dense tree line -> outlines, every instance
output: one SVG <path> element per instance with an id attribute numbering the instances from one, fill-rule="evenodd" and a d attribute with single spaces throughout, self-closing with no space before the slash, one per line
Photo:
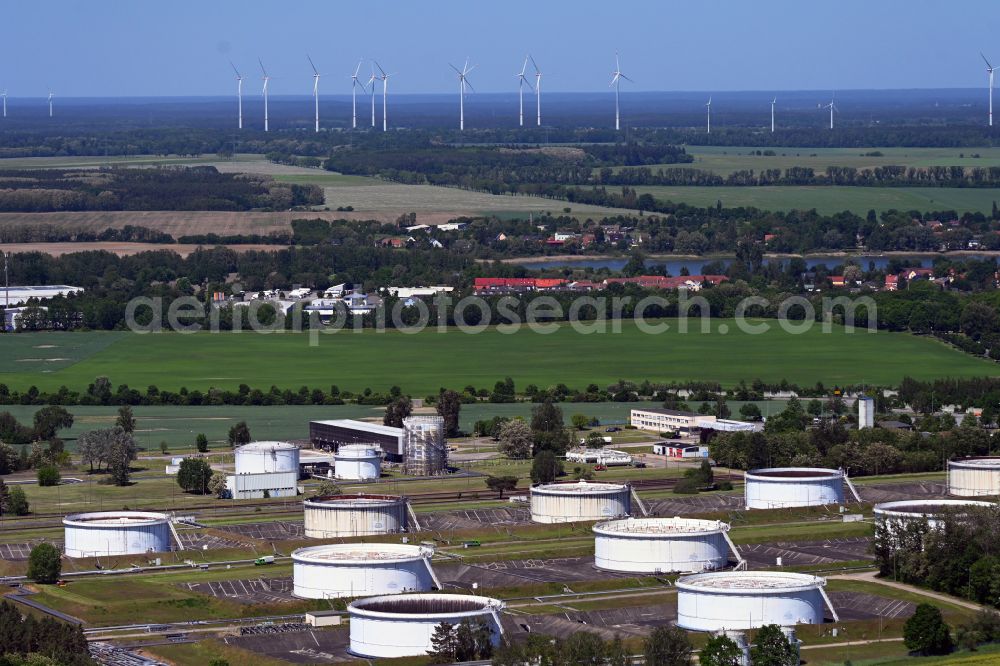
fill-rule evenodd
<path id="1" fill-rule="evenodd" d="M 14 604 L 4 600 L 0 602 L 0 646 L 2 653 L 0 664 L 7 656 L 22 657 L 32 654 L 38 654 L 53 660 L 52 662 L 68 666 L 90 666 L 95 663 L 90 659 L 88 645 L 81 626 L 64 623 L 48 617 L 37 619 L 32 615 L 23 616 Z"/>
<path id="2" fill-rule="evenodd" d="M 934 590 L 1000 608 L 1000 510 L 996 507 L 963 506 L 943 513 L 933 521 L 911 520 L 888 520 L 877 523 L 873 548 L 876 563 L 882 575 L 904 582 L 928 587 Z"/>
<path id="3" fill-rule="evenodd" d="M 264 176 L 220 172 L 214 167 L 119 168 L 92 170 L 49 169 L 41 170 L 0 170 L 0 212 L 187 210 L 211 210 L 234 211 L 268 208 L 283 210 L 296 206 L 318 205 L 323 203 L 323 192 L 318 186 L 281 183 Z"/>
<path id="4" fill-rule="evenodd" d="M 911 167 L 887 165 L 867 168 L 830 166 L 822 173 L 811 167 L 789 167 L 784 169 L 738 170 L 722 175 L 707 170 L 687 168 L 654 168 L 644 167 L 614 170 L 608 167 L 603 168 L 596 174 L 577 182 L 584 184 L 643 186 L 822 186 L 996 188 L 1000 182 L 1000 167 L 972 167 L 950 166 Z"/>

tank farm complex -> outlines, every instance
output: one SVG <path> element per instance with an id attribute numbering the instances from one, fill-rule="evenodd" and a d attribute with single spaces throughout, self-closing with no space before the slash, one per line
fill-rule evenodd
<path id="1" fill-rule="evenodd" d="M 941 529 L 947 517 L 996 506 L 998 458 L 954 458 L 946 473 L 852 478 L 842 469 L 766 466 L 745 472 L 715 465 L 713 487 L 689 494 L 673 492 L 702 461 L 667 454 L 658 433 L 633 428 L 614 431 L 614 462 L 583 450 L 564 462 L 566 474 L 537 484 L 530 481 L 531 461 L 501 457 L 493 439 L 467 436 L 446 439 L 441 417 L 420 415 L 403 419 L 400 429 L 350 418 L 313 422 L 309 441 L 258 441 L 201 456 L 227 483 L 218 496 L 164 490 L 113 503 L 90 479 L 61 484 L 62 499 L 24 516 L 4 516 L 0 553 L 5 582 L 20 590 L 11 598 L 80 625 L 98 652 L 155 662 L 179 646 L 203 645 L 282 663 L 360 663 L 405 657 L 422 662 L 442 624 L 475 626 L 494 645 L 527 641 L 533 633 L 564 639 L 588 631 L 607 641 L 619 636 L 635 654 L 658 627 L 673 624 L 688 633 L 696 649 L 713 636 L 726 635 L 747 655 L 761 627 L 777 624 L 803 660 L 828 657 L 844 635 L 882 630 L 891 643 L 919 604 L 919 595 L 888 586 L 874 577 L 873 546 L 876 530 L 912 525 L 923 531 Z M 58 586 L 38 586 L 26 577 L 30 551 L 45 542 L 61 551 L 62 571 Z M 171 487 L 185 466 L 182 460 L 140 471 L 136 488 Z M 138 593 L 163 599 L 152 612 L 142 611 L 134 600 Z M 512 476 L 517 481 L 499 492 L 487 479 Z"/>

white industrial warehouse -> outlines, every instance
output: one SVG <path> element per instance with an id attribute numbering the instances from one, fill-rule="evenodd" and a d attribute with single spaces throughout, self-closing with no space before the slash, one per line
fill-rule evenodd
<path id="1" fill-rule="evenodd" d="M 294 593 L 298 597 L 313 599 L 387 595 L 411 592 L 424 592 L 441 587 L 429 562 L 434 550 L 420 545 L 344 543 L 301 548 L 292 552 Z"/>
<path id="2" fill-rule="evenodd" d="M 926 522 L 930 528 L 936 528 L 941 526 L 941 519 L 948 514 L 961 514 L 963 508 L 974 507 L 994 507 L 998 505 L 990 502 L 970 500 L 942 499 L 927 499 L 925 500 L 912 500 L 894 501 L 876 504 L 873 509 L 876 524 L 922 522 Z"/>
<path id="3" fill-rule="evenodd" d="M 593 527 L 595 538 L 595 566 L 605 570 L 640 573 L 698 572 L 725 567 L 731 551 L 739 562 L 741 558 L 728 536 L 729 525 L 720 521 L 676 518 L 629 518 L 599 523 Z"/>
<path id="4" fill-rule="evenodd" d="M 357 495 L 335 495 L 312 498 L 304 502 L 304 533 L 306 537 L 319 539 L 345 537 L 353 537 L 404 532 L 407 528 L 409 507 L 405 499 L 397 496 L 355 494 Z"/>
<path id="5" fill-rule="evenodd" d="M 846 482 L 855 494 L 855 498 L 860 500 L 843 471 L 832 469 L 797 467 L 751 469 L 744 475 L 746 509 L 767 509 L 812 506 L 844 503 L 844 486 Z"/>
<path id="6" fill-rule="evenodd" d="M 734 571 L 696 574 L 678 579 L 676 585 L 678 592 L 678 607 L 677 626 L 694 631 L 747 630 L 770 624 L 785 626 L 800 624 L 822 624 L 824 620 L 824 609 L 828 607 L 835 622 L 839 619 L 823 588 L 826 582 L 823 578 L 807 574 L 772 571 Z"/>
<path id="7" fill-rule="evenodd" d="M 631 511 L 631 488 L 628 484 L 601 482 L 588 482 L 582 480 L 578 482 L 538 484 L 530 488 L 531 517 L 534 522 L 543 523 L 559 523 L 583 521 L 593 521 L 628 516 Z"/>
<path id="8" fill-rule="evenodd" d="M 67 557 L 75 558 L 141 554 L 149 552 L 165 552 L 171 550 L 171 530 L 168 516 L 160 513 L 129 511 L 110 511 L 75 514 L 63 518 L 64 532 L 64 552 Z"/>
<path id="9" fill-rule="evenodd" d="M 952 460 L 948 462 L 948 482 L 949 494 L 962 497 L 983 496 L 1000 496 L 1000 457 L 995 456 L 991 457 L 969 457 Z"/>
<path id="10" fill-rule="evenodd" d="M 247 444 L 235 449 L 235 474 L 227 476 L 227 490 L 233 499 L 247 499 L 269 497 L 283 497 L 296 496 L 298 491 L 299 467 L 299 448 L 293 444 L 283 442 L 261 441 Z"/>
<path id="11" fill-rule="evenodd" d="M 347 444 L 339 447 L 334 456 L 334 477 L 339 480 L 364 481 L 375 481 L 381 476 L 381 451 L 377 446 L 362 444 Z"/>
<path id="12" fill-rule="evenodd" d="M 350 653 L 359 657 L 374 658 L 391 658 L 426 655 L 432 648 L 431 638 L 440 623 L 456 625 L 464 621 L 483 621 L 491 628 L 493 645 L 499 644 L 503 632 L 498 613 L 504 606 L 500 600 L 481 596 L 433 593 L 374 597 L 353 601 L 347 609 L 350 620 Z"/>

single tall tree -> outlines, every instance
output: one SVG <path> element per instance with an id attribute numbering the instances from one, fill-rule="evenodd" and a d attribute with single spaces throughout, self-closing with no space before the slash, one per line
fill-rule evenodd
<path id="1" fill-rule="evenodd" d="M 61 552 L 51 544 L 44 542 L 34 547 L 30 552 L 27 576 L 39 583 L 48 584 L 57 582 L 61 574 Z"/>
<path id="2" fill-rule="evenodd" d="M 387 426 L 399 428 L 403 426 L 403 419 L 411 415 L 412 411 L 412 402 L 410 398 L 406 396 L 400 396 L 387 405 L 383 420 L 383 424 Z"/>
<path id="3" fill-rule="evenodd" d="M 131 434 L 134 432 L 136 425 L 136 421 L 131 406 L 127 405 L 121 405 L 119 408 L 117 413 L 116 426 L 126 433 Z"/>
<path id="4" fill-rule="evenodd" d="M 251 441 L 251 433 L 245 421 L 240 421 L 231 427 L 228 433 L 228 440 L 231 447 L 243 446 Z"/>
<path id="5" fill-rule="evenodd" d="M 674 626 L 657 627 L 644 642 L 643 650 L 646 666 L 689 666 L 693 649 L 685 631 Z"/>
<path id="6" fill-rule="evenodd" d="M 903 629 L 904 643 L 909 650 L 920 655 L 937 655 L 948 654 L 953 648 L 952 637 L 948 626 L 945 622 L 939 608 L 927 603 L 922 603 L 917 606 L 914 614 L 905 623 Z"/>
<path id="7" fill-rule="evenodd" d="M 37 440 L 50 440 L 54 438 L 60 429 L 72 427 L 74 420 L 73 415 L 61 406 L 53 405 L 40 408 L 34 415 L 34 435 Z"/>
<path id="8" fill-rule="evenodd" d="M 760 628 L 756 635 L 754 644 L 750 651 L 751 663 L 755 666 L 793 666 L 798 663 L 793 648 L 779 626 L 774 624 L 768 624 Z"/>
<path id="9" fill-rule="evenodd" d="M 437 412 L 444 419 L 445 437 L 456 437 L 459 433 L 459 418 L 461 407 L 461 398 L 457 392 L 450 390 L 442 390 L 438 396 L 437 407 Z"/>

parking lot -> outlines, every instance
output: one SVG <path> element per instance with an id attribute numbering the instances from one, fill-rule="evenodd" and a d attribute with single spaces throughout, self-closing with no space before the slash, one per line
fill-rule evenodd
<path id="1" fill-rule="evenodd" d="M 676 603 L 657 604 L 591 611 L 575 611 L 570 608 L 571 604 L 567 604 L 567 611 L 559 614 L 503 616 L 504 627 L 510 637 L 525 636 L 529 633 L 540 633 L 564 639 L 580 631 L 586 631 L 597 634 L 605 640 L 611 640 L 618 636 L 625 638 L 632 636 L 647 636 L 655 627 L 670 624 L 676 617 Z"/>
<path id="2" fill-rule="evenodd" d="M 831 591 L 827 593 L 833 605 L 842 621 L 871 619 L 881 617 L 889 619 L 902 618 L 907 618 L 914 614 L 917 606 L 911 602 L 887 598 L 871 594 L 858 592 Z"/>
<path id="3" fill-rule="evenodd" d="M 873 556 L 868 551 L 872 537 L 849 537 L 812 541 L 790 542 L 776 542 L 761 544 L 745 544 L 736 546 L 740 553 L 748 562 L 750 568 L 768 568 L 777 566 L 777 558 L 781 558 L 783 566 L 795 566 L 833 564 L 841 562 L 864 560 L 872 560 Z"/>
<path id="4" fill-rule="evenodd" d="M 531 524 L 530 511 L 525 507 L 503 508 L 451 511 L 417 514 L 423 530 L 436 531 L 472 529 L 480 529 L 486 526 L 510 526 Z"/>
<path id="5" fill-rule="evenodd" d="M 292 592 L 293 585 L 291 577 L 271 578 L 262 578 L 217 581 L 184 583 L 179 586 L 187 590 L 245 604 L 266 603 L 281 603 L 290 601 L 294 599 Z"/>
<path id="6" fill-rule="evenodd" d="M 669 517 L 723 511 L 740 510 L 744 508 L 744 498 L 739 495 L 733 495 L 712 494 L 710 495 L 694 496 L 665 499 L 643 500 L 652 516 L 665 516 Z"/>
<path id="7" fill-rule="evenodd" d="M 302 521 L 272 521 L 267 522 L 212 526 L 215 529 L 241 536 L 266 541 L 277 541 L 304 538 L 304 526 Z"/>
<path id="8" fill-rule="evenodd" d="M 444 585 L 466 589 L 471 589 L 472 583 L 478 583 L 480 587 L 508 587 L 534 583 L 566 583 L 623 578 L 631 575 L 604 571 L 594 568 L 593 557 L 572 558 L 509 560 L 471 564 L 450 561 L 434 563 L 434 570 Z"/>
<path id="9" fill-rule="evenodd" d="M 947 497 L 947 485 L 942 482 L 912 482 L 910 483 L 891 483 L 872 485 L 856 484 L 859 494 L 865 502 L 878 503 L 892 501 L 928 498 L 940 498 Z"/>
<path id="10" fill-rule="evenodd" d="M 223 641 L 229 645 L 254 652 L 261 655 L 300 664 L 334 663 L 356 661 L 346 653 L 349 642 L 348 632 L 342 629 L 311 630 L 275 634 L 226 637 Z"/>
<path id="11" fill-rule="evenodd" d="M 0 544 L 0 559 L 11 561 L 26 561 L 30 554 L 31 549 L 43 541 L 36 542 Z M 63 544 L 61 540 L 46 540 L 60 550 L 62 550 Z"/>

